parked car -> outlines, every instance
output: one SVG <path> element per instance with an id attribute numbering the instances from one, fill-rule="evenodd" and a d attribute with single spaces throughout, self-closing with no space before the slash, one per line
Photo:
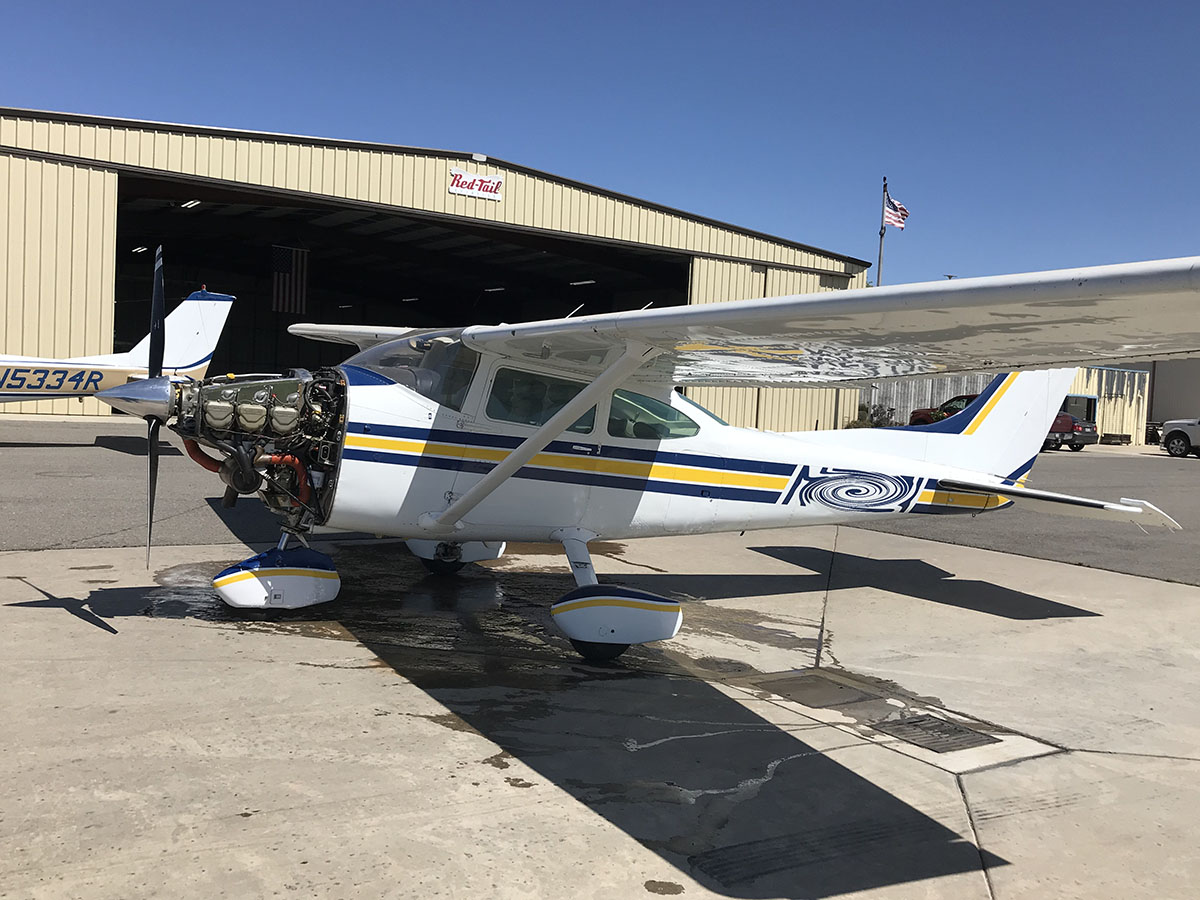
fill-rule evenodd
<path id="1" fill-rule="evenodd" d="M 1172 456 L 1177 457 L 1183 457 L 1194 451 L 1200 457 L 1200 419 L 1178 419 L 1164 422 L 1161 429 L 1162 438 L 1160 446 Z"/>
<path id="2" fill-rule="evenodd" d="M 1068 447 L 1073 451 L 1079 451 L 1088 445 L 1098 443 L 1099 437 L 1095 423 L 1084 421 L 1065 412 L 1059 412 L 1051 426 L 1043 445 L 1042 450 L 1057 450 L 1064 446 Z"/>
<path id="3" fill-rule="evenodd" d="M 957 396 L 934 408 L 925 408 L 913 410 L 910 416 L 909 425 L 917 425 L 930 424 L 942 420 L 964 410 L 979 394 L 967 394 Z"/>

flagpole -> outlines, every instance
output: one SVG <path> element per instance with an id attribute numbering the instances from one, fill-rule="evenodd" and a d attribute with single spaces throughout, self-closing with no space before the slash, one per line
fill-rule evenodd
<path id="1" fill-rule="evenodd" d="M 887 187 L 886 175 L 883 179 L 883 191 L 881 197 L 881 215 L 879 235 L 879 243 L 878 260 L 875 283 L 877 287 L 882 285 L 882 262 L 885 231 L 885 218 Z"/>

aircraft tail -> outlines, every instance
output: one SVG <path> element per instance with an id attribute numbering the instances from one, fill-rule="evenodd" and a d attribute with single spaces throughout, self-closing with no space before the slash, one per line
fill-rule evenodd
<path id="1" fill-rule="evenodd" d="M 188 375 L 197 378 L 203 377 L 221 334 L 233 302 L 234 296 L 201 290 L 192 293 L 165 318 L 165 343 L 163 367 L 164 374 Z M 123 362 L 133 368 L 148 368 L 150 338 L 148 334 L 125 355 Z"/>
<path id="2" fill-rule="evenodd" d="M 948 466 L 998 478 L 1009 484 L 1023 482 L 1033 464 L 1078 369 L 1076 368 L 1016 372 L 999 375 L 964 410 L 939 422 L 921 426 L 789 433 L 810 443 L 865 450 Z"/>
<path id="3" fill-rule="evenodd" d="M 1077 372 L 1075 368 L 1049 370 L 1016 372 L 999 375 L 961 412 L 939 422 L 893 430 L 892 434 L 903 435 L 913 450 L 922 442 L 924 461 L 951 465 L 1019 482 L 1028 474 Z"/>

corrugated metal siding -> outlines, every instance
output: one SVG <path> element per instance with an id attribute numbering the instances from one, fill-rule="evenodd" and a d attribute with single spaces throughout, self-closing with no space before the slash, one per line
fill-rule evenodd
<path id="1" fill-rule="evenodd" d="M 65 357 L 112 353 L 117 184 L 116 173 L 91 167 L 38 161 L 0 154 L 0 252 L 4 270 L 0 282 L 0 345 L 5 353 L 42 357 Z M 77 400 L 34 401 L 4 404 L 4 412 L 108 414 L 109 408 L 89 398 L 81 406 Z"/>
<path id="2" fill-rule="evenodd" d="M 1097 428 L 1101 435 L 1128 434 L 1133 445 L 1144 445 L 1147 419 L 1149 373 L 1145 371 L 1096 367 L 1080 369 L 1072 385 L 1070 393 L 1097 397 Z"/>
<path id="3" fill-rule="evenodd" d="M 853 275 L 856 287 L 865 284 L 865 267 L 724 227 L 553 180 L 545 176 L 403 148 L 390 150 L 314 145 L 295 139 L 178 133 L 135 123 L 125 126 L 41 120 L 34 117 L 0 115 L 0 145 L 204 177 L 251 186 L 261 186 L 395 206 L 521 226 L 638 243 L 695 253 L 736 257 L 788 266 L 809 266 Z M 447 190 L 452 166 L 487 175 L 505 175 L 502 202 L 451 194 Z M 847 279 L 833 276 L 841 288 Z"/>

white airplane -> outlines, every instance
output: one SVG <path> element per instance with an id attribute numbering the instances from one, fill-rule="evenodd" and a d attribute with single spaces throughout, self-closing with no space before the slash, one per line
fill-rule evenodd
<path id="1" fill-rule="evenodd" d="M 225 481 L 228 501 L 256 491 L 284 523 L 278 547 L 224 570 L 213 582 L 224 602 L 237 607 L 293 608 L 332 600 L 341 584 L 330 558 L 308 548 L 303 537 L 318 528 L 399 536 L 434 572 L 451 573 L 467 562 L 498 558 L 508 540 L 561 542 L 578 587 L 552 606 L 553 619 L 587 659 L 613 659 L 631 644 L 674 637 L 681 624 L 681 606 L 675 600 L 598 581 L 587 549 L 590 541 L 840 523 L 852 525 L 908 514 L 979 514 L 1022 503 L 1055 512 L 1179 528 L 1171 518 L 1144 499 L 1094 500 L 1027 488 L 1024 483 L 1074 374 L 1074 366 L 1102 360 L 1200 355 L 1200 257 L 1186 259 L 855 290 L 440 331 L 331 325 L 293 325 L 292 333 L 357 345 L 361 352 L 336 367 L 266 376 L 222 376 L 184 385 L 157 378 L 104 391 L 100 399 L 155 423 L 171 422 L 191 457 Z M 998 378 L 964 411 L 930 426 L 775 434 L 728 426 L 674 389 L 689 385 L 846 385 L 902 376 L 1020 368 Z M 293 534 L 306 546 L 287 549 Z"/>
<path id="2" fill-rule="evenodd" d="M 148 377 L 151 369 L 151 337 L 148 333 L 130 352 L 60 359 L 28 357 L 0 354 L 0 402 L 87 396 L 138 378 Z M 203 379 L 235 297 L 201 290 L 192 293 L 165 318 L 165 348 L 159 360 L 159 373 L 180 379 Z M 161 291 L 161 251 L 159 247 L 155 262 L 155 287 Z"/>

